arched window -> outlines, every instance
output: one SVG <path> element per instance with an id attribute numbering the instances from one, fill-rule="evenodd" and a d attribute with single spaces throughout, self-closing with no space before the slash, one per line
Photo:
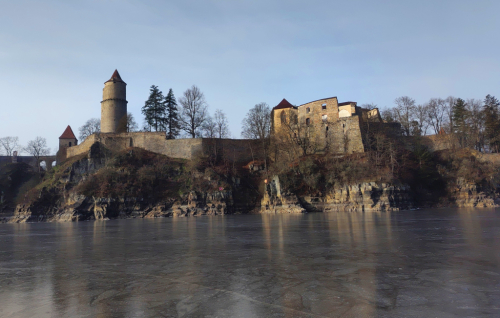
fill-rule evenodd
<path id="1" fill-rule="evenodd" d="M 286 123 L 286 115 L 285 111 L 282 111 L 280 115 L 281 122 L 282 124 Z"/>
<path id="2" fill-rule="evenodd" d="M 306 109 L 306 113 L 310 113 L 310 107 L 307 107 Z"/>
<path id="3" fill-rule="evenodd" d="M 306 118 L 306 125 L 309 125 L 310 123 L 310 118 Z"/>

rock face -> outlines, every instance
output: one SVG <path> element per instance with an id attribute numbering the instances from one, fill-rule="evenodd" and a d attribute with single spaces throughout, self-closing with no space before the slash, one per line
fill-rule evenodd
<path id="1" fill-rule="evenodd" d="M 335 188 L 324 197 L 324 211 L 370 212 L 375 211 L 394 211 L 410 209 L 414 206 L 413 201 L 410 194 L 410 190 L 409 186 L 397 186 L 384 183 L 379 184 L 374 182 L 370 182 L 351 185 Z"/>
<path id="2" fill-rule="evenodd" d="M 493 207 L 497 206 L 492 198 L 483 192 L 478 191 L 478 186 L 474 183 L 468 182 L 463 178 L 458 178 L 456 182 L 456 186 L 451 190 L 451 201 L 454 201 L 457 207 Z"/>
<path id="3" fill-rule="evenodd" d="M 304 208 L 303 208 L 298 197 L 296 195 L 288 193 L 278 196 L 274 195 L 270 195 L 266 192 L 261 202 L 261 213 L 304 213 L 308 211 Z"/>
<path id="4" fill-rule="evenodd" d="M 163 202 L 154 204 L 149 204 L 138 199 L 132 198 L 116 200 L 105 198 L 89 198 L 82 196 L 74 196 L 59 208 L 53 207 L 48 210 L 39 208 L 36 203 L 29 205 L 20 205 L 16 208 L 15 215 L 8 221 L 13 223 L 45 221 L 63 221 L 102 220 L 116 218 L 127 218 L 142 217 L 146 218 L 165 217 L 178 217 L 208 215 L 219 215 L 228 214 L 233 212 L 233 200 L 231 191 L 224 191 L 209 193 L 203 193 L 192 191 L 184 196 L 180 201 Z"/>
<path id="5" fill-rule="evenodd" d="M 414 206 L 409 186 L 397 186 L 384 183 L 379 184 L 373 182 L 356 184 L 339 187 L 334 188 L 323 196 L 315 197 L 307 196 L 299 197 L 294 194 L 280 194 L 279 187 L 279 181 L 275 176 L 271 185 L 267 187 L 267 190 L 261 202 L 261 213 L 293 213 L 316 212 L 363 212 L 386 211 L 395 211 L 414 208 Z"/>

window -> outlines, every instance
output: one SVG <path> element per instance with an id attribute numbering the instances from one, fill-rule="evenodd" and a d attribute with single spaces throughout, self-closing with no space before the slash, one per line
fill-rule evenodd
<path id="1" fill-rule="evenodd" d="M 309 125 L 310 123 L 310 118 L 306 118 L 306 125 Z"/>
<path id="2" fill-rule="evenodd" d="M 69 147 L 73 146 L 72 145 L 71 141 L 70 143 L 69 141 Z"/>
<path id="3" fill-rule="evenodd" d="M 328 137 L 328 132 L 329 128 L 327 125 L 325 132 L 325 137 Z"/>
<path id="4" fill-rule="evenodd" d="M 322 120 L 323 122 L 327 122 L 327 118 L 328 119 L 326 114 L 322 115 Z"/>
<path id="5" fill-rule="evenodd" d="M 286 123 L 286 115 L 285 111 L 282 111 L 280 115 L 281 122 L 282 124 Z"/>
<path id="6" fill-rule="evenodd" d="M 326 110 L 326 103 L 325 103 L 323 104 L 322 105 L 322 110 Z"/>
<path id="7" fill-rule="evenodd" d="M 306 109 L 306 113 L 310 113 L 310 107 L 307 107 Z"/>

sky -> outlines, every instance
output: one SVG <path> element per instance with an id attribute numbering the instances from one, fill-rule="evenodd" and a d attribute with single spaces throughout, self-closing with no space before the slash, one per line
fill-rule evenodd
<path id="1" fill-rule="evenodd" d="M 232 137 L 240 138 L 242 120 L 254 105 L 265 101 L 271 108 L 285 98 L 294 105 L 337 95 L 339 102 L 354 101 L 360 105 L 372 102 L 382 109 L 393 106 L 395 97 L 410 96 L 420 105 L 431 98 L 451 96 L 483 99 L 488 93 L 500 97 L 500 1 L 470 0 L 304 1 L 240 0 L 222 1 L 73 0 L 53 1 L 0 0 L 0 136 L 18 136 L 22 145 L 39 136 L 46 138 L 53 155 L 57 150 L 59 137 L 69 124 L 78 137 L 78 130 L 89 118 L 99 118 L 103 86 L 116 68 L 127 85 L 128 110 L 140 125 L 143 121 L 141 108 L 148 97 L 150 85 L 156 85 L 166 94 L 171 87 L 177 99 L 192 85 L 198 86 L 205 96 L 211 115 L 219 108 L 228 116 Z"/>

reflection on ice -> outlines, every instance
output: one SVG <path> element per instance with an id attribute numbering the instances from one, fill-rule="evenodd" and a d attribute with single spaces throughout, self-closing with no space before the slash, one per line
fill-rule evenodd
<path id="1" fill-rule="evenodd" d="M 47 224 L 0 224 L 0 317 L 130 316 L 305 317 L 366 317 L 371 316 L 394 317 L 431 317 L 500 316 L 500 296 L 499 218 L 496 210 L 424 210 L 393 213 L 324 213 L 297 215 L 268 215 L 226 216 Z"/>

